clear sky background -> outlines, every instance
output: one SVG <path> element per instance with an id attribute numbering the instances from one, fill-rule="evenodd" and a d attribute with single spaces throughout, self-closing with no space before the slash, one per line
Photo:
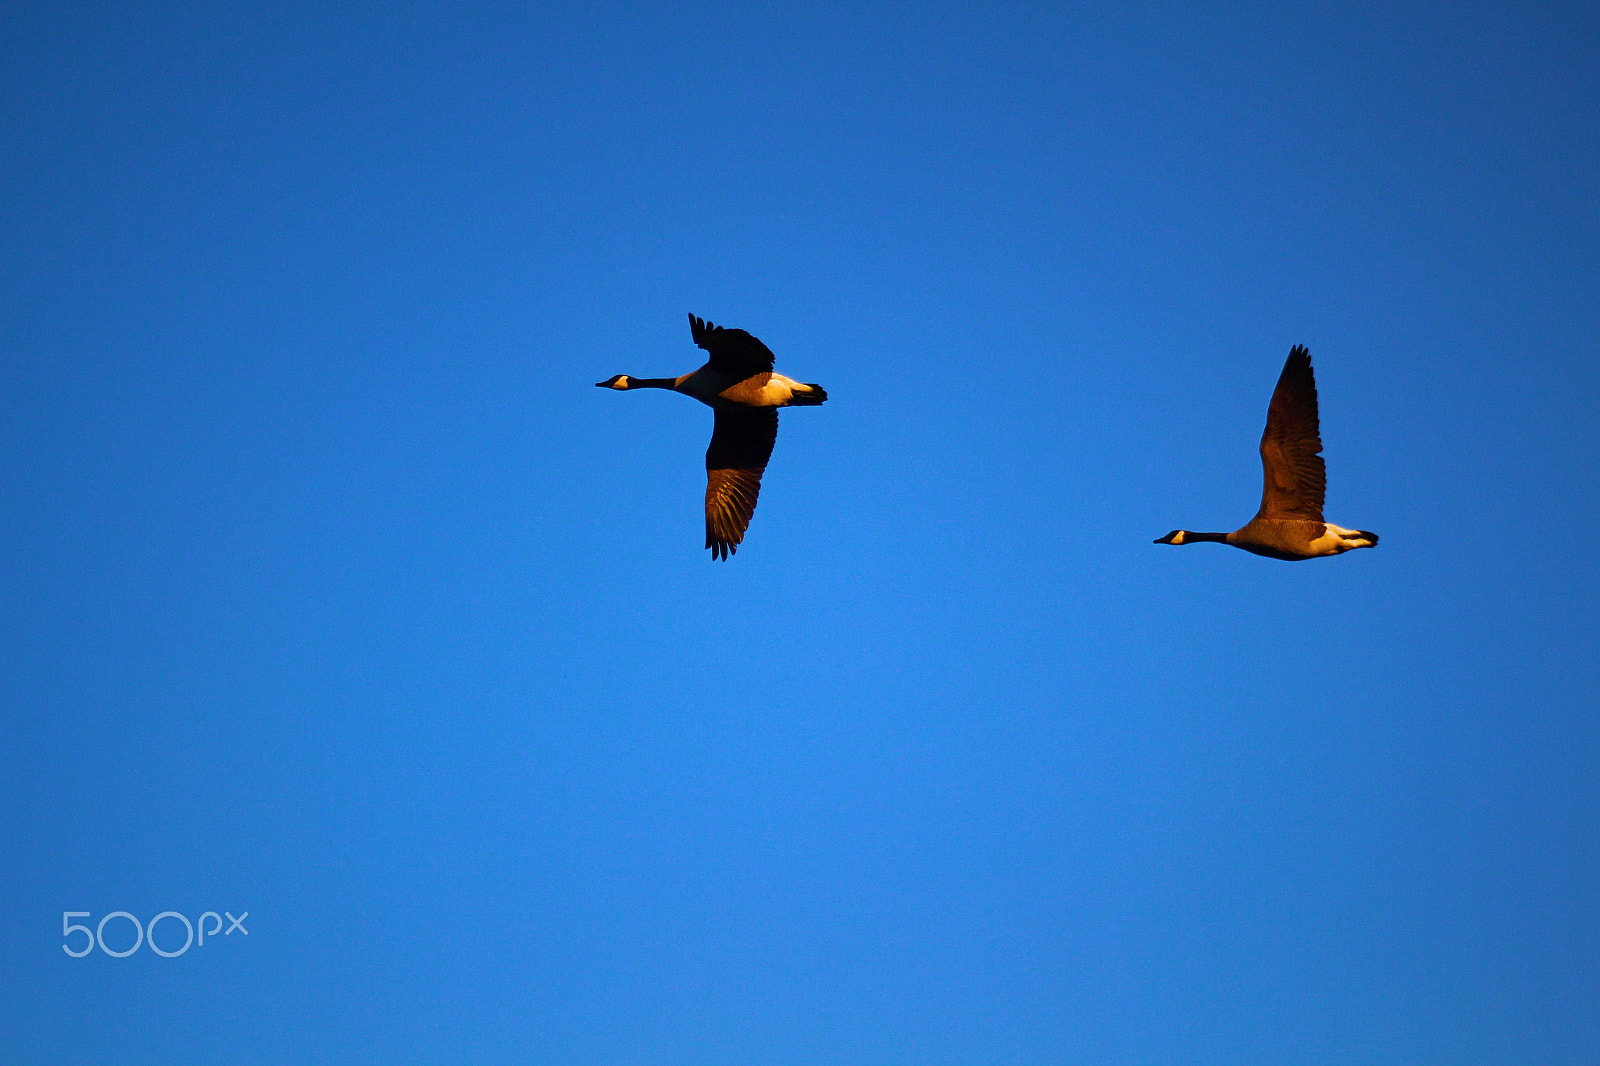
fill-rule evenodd
<path id="1" fill-rule="evenodd" d="M 1600 442 L 1600 15 L 1591 3 L 1092 4 L 48 3 L 0 11 L 2 734 L 0 749 L 0 1048 L 7 1063 L 1096 1064 L 1591 1064 L 1600 1058 L 1600 708 L 1595 474 Z M 685 313 L 755 332 L 789 375 L 827 387 L 828 405 L 786 413 L 759 511 L 738 557 L 715 564 L 701 546 L 707 409 L 678 395 L 595 390 L 610 374 L 677 375 L 699 365 Z M 1314 353 L 1333 522 L 1382 534 L 1376 550 L 1291 565 L 1215 546 L 1153 546 L 1169 528 L 1234 529 L 1259 503 L 1258 439 L 1275 377 L 1293 343 Z M 177 958 L 63 954 L 63 911 L 250 915 Z"/>

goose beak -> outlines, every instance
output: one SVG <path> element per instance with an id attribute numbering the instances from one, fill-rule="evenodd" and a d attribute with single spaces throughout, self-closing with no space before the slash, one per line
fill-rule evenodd
<path id="1" fill-rule="evenodd" d="M 609 387 L 609 381 L 596 382 L 595 385 L 597 387 Z"/>

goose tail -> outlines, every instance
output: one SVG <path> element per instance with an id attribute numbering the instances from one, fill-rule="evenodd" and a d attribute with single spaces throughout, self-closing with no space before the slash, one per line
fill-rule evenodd
<path id="1" fill-rule="evenodd" d="M 791 393 L 789 404 L 793 406 L 804 406 L 819 405 L 827 401 L 827 393 L 819 384 L 803 384 Z"/>

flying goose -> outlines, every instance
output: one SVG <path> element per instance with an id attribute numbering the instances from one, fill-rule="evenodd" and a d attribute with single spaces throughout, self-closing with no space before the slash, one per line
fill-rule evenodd
<path id="1" fill-rule="evenodd" d="M 715 426 L 706 457 L 708 483 L 705 500 L 706 545 L 715 559 L 725 559 L 738 550 L 755 509 L 761 478 L 775 445 L 779 407 L 821 405 L 828 397 L 821 385 L 801 383 L 773 371 L 775 356 L 761 341 L 742 329 L 727 329 L 689 315 L 693 343 L 710 353 L 705 366 L 676 378 L 636 378 L 622 373 L 595 385 L 622 391 L 643 388 L 669 389 L 697 399 L 714 409 Z"/>
<path id="2" fill-rule="evenodd" d="M 1153 543 L 1179 545 L 1198 542 L 1226 543 L 1256 554 L 1292 561 L 1339 554 L 1352 549 L 1374 546 L 1379 540 L 1377 533 L 1343 528 L 1323 520 L 1325 472 L 1319 428 L 1317 396 L 1308 348 L 1295 345 L 1289 355 L 1272 396 L 1260 450 L 1264 473 L 1264 489 L 1260 510 L 1244 527 L 1229 533 L 1197 532 L 1176 529 Z"/>

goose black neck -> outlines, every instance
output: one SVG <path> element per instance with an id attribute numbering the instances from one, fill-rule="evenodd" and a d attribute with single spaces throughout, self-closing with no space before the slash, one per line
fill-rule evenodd
<path id="1" fill-rule="evenodd" d="M 629 388 L 655 388 L 672 390 L 676 388 L 677 378 L 635 378 L 629 377 Z"/>
<path id="2" fill-rule="evenodd" d="M 1217 542 L 1226 543 L 1228 534 L 1220 532 L 1203 532 L 1185 531 L 1184 538 L 1184 543 L 1199 542 Z"/>

